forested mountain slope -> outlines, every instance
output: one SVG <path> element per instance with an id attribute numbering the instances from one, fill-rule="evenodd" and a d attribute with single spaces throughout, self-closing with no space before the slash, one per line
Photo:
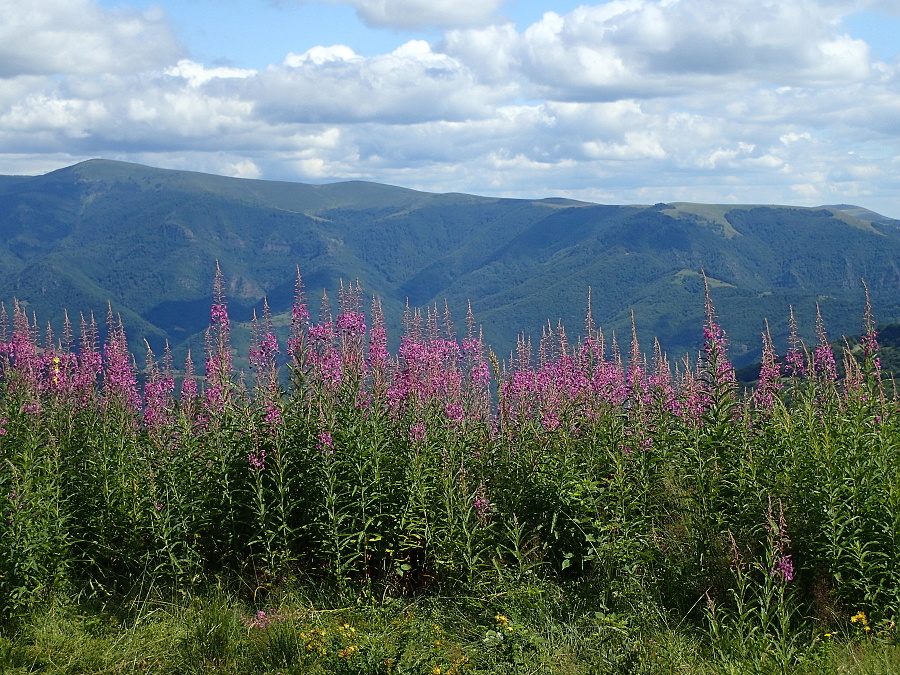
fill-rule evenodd
<path id="1" fill-rule="evenodd" d="M 736 362 L 750 362 L 757 354 L 765 316 L 778 340 L 786 334 L 788 307 L 792 303 L 804 334 L 811 335 L 817 301 L 831 336 L 858 332 L 864 303 L 861 279 L 867 281 L 878 321 L 900 319 L 900 223 L 853 205 L 810 208 L 747 205 L 659 204 L 652 206 L 599 205 L 556 199 L 518 200 L 422 192 L 365 182 L 317 185 L 229 178 L 96 159 L 37 177 L 0 176 L 0 299 L 19 298 L 44 322 L 60 320 L 63 309 L 106 314 L 107 301 L 121 314 L 133 345 L 145 337 L 157 349 L 166 338 L 177 348 L 202 344 L 198 336 L 208 323 L 211 285 L 217 259 L 226 277 L 229 306 L 236 321 L 246 321 L 266 296 L 275 313 L 288 312 L 298 264 L 314 309 L 324 288 L 334 298 L 340 282 L 361 281 L 365 292 L 381 297 L 395 341 L 404 305 L 449 305 L 460 327 L 469 299 L 488 340 L 503 357 L 521 331 L 538 338 L 544 325 L 562 320 L 573 335 L 579 331 L 584 317 L 588 287 L 592 288 L 594 320 L 606 330 L 629 331 L 632 311 L 645 347 L 655 335 L 672 355 L 698 349 L 702 338 L 703 287 L 700 271 L 706 271 Z"/>

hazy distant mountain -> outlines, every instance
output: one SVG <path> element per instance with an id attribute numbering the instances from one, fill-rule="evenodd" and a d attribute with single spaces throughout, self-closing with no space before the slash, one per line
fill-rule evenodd
<path id="1" fill-rule="evenodd" d="M 175 346 L 202 345 L 198 336 L 208 323 L 211 285 L 217 258 L 227 278 L 230 309 L 236 321 L 246 321 L 265 296 L 276 313 L 288 311 L 299 264 L 315 314 L 323 288 L 335 299 L 340 281 L 360 280 L 366 293 L 380 296 L 395 329 L 407 301 L 416 307 L 448 301 L 458 326 L 462 326 L 466 300 L 470 300 L 487 339 L 501 355 L 507 353 L 521 330 L 537 338 L 546 322 L 562 320 L 574 335 L 583 323 L 588 286 L 592 288 L 594 320 L 606 330 L 629 331 L 632 310 L 645 346 L 656 335 L 671 354 L 699 348 L 702 337 L 703 291 L 700 270 L 706 270 L 721 321 L 730 336 L 736 362 L 754 359 L 766 316 L 776 336 L 784 336 L 789 303 L 809 335 L 818 301 L 831 336 L 858 332 L 863 308 L 862 278 L 868 283 L 878 321 L 900 319 L 900 223 L 852 204 L 814 208 L 674 203 L 649 206 L 600 205 L 556 199 L 514 200 L 455 194 L 433 194 L 365 182 L 316 185 L 228 178 L 96 159 L 38 177 L 0 176 L 0 298 L 24 300 L 43 322 L 89 310 L 105 317 L 108 300 L 121 313 L 133 345 L 145 337 L 157 349 L 166 338 Z"/>

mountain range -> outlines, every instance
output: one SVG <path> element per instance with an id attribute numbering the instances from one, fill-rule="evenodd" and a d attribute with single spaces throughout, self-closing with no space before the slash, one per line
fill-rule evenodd
<path id="1" fill-rule="evenodd" d="M 90 311 L 105 318 L 108 302 L 122 318 L 133 347 L 145 339 L 158 351 L 167 339 L 177 353 L 202 349 L 202 333 L 207 325 L 216 260 L 225 275 L 229 309 L 235 322 L 246 322 L 266 297 L 281 327 L 287 324 L 297 268 L 301 271 L 314 315 L 323 289 L 334 299 L 340 284 L 360 280 L 365 293 L 381 298 L 395 345 L 404 306 L 447 306 L 460 327 L 468 301 L 497 355 L 508 354 L 521 332 L 537 340 L 546 326 L 563 322 L 571 336 L 581 331 L 590 287 L 594 322 L 627 344 L 633 317 L 643 344 L 649 347 L 654 336 L 671 356 L 697 352 L 702 342 L 705 272 L 721 323 L 729 334 L 734 362 L 747 364 L 758 357 L 765 318 L 778 344 L 784 345 L 789 307 L 793 306 L 804 337 L 812 340 L 817 304 L 831 337 L 860 332 L 866 281 L 878 321 L 900 320 L 900 222 L 849 203 L 812 208 L 771 205 L 718 205 L 675 202 L 650 205 L 606 205 L 559 199 L 514 199 L 431 193 L 361 181 L 318 185 L 232 178 L 104 160 L 92 160 L 39 176 L 0 176 L 0 300 L 18 299 L 44 323 Z"/>

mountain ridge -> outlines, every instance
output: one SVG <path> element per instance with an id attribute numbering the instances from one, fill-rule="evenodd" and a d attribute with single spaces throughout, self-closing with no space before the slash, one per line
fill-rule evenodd
<path id="1" fill-rule="evenodd" d="M 879 322 L 900 319 L 900 222 L 852 204 L 815 207 L 674 203 L 647 206 L 598 204 L 558 198 L 517 199 L 419 191 L 360 180 L 320 185 L 235 178 L 104 160 L 89 160 L 37 177 L 0 177 L 0 299 L 20 298 L 44 321 L 59 321 L 63 310 L 105 312 L 108 300 L 122 316 L 131 341 L 146 339 L 157 348 L 167 339 L 177 349 L 201 349 L 216 259 L 226 276 L 229 301 L 237 322 L 246 322 L 266 297 L 276 314 L 288 311 L 299 264 L 314 310 L 323 288 L 334 296 L 341 282 L 362 281 L 365 291 L 380 297 L 396 342 L 404 306 L 448 305 L 460 320 L 469 301 L 498 353 L 508 353 L 521 330 L 537 339 L 547 322 L 581 326 L 589 287 L 593 288 L 594 316 L 605 329 L 629 330 L 632 309 L 642 341 L 648 346 L 655 335 L 672 354 L 696 350 L 702 338 L 702 270 L 717 283 L 713 296 L 737 360 L 751 360 L 758 351 L 763 318 L 768 317 L 778 340 L 784 338 L 789 304 L 809 333 L 817 301 L 832 333 L 858 333 L 864 299 L 861 278 L 868 282 Z"/>

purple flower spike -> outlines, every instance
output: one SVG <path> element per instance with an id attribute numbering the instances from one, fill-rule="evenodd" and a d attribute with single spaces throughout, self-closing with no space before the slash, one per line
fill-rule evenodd
<path id="1" fill-rule="evenodd" d="M 771 410 L 778 392 L 781 388 L 780 377 L 780 367 L 777 361 L 772 340 L 769 331 L 768 322 L 766 322 L 766 331 L 762 334 L 763 346 L 763 355 L 758 388 L 754 393 L 754 400 L 759 407 L 766 410 Z"/>
<path id="2" fill-rule="evenodd" d="M 835 359 L 833 351 L 828 341 L 824 326 L 824 323 L 817 303 L 817 315 L 816 326 L 818 341 L 813 357 L 813 372 L 827 381 L 835 381 L 837 378 L 837 371 Z"/>
<path id="3" fill-rule="evenodd" d="M 211 322 L 206 333 L 206 368 L 207 384 L 206 395 L 208 405 L 215 409 L 222 409 L 231 384 L 232 364 L 230 345 L 230 322 L 225 302 L 224 285 L 224 278 L 217 261 L 214 285 L 214 300 L 211 310 Z"/>
<path id="4" fill-rule="evenodd" d="M 792 307 L 790 307 L 789 324 L 790 333 L 789 336 L 789 348 L 785 356 L 785 361 L 787 365 L 788 374 L 794 377 L 803 377 L 806 372 L 806 366 L 805 347 L 798 334 L 798 329 Z"/>
<path id="5" fill-rule="evenodd" d="M 780 575 L 783 581 L 789 582 L 794 580 L 794 569 L 791 554 L 785 554 L 777 559 L 775 567 L 772 571 L 773 576 Z"/>
<path id="6" fill-rule="evenodd" d="M 319 441 L 316 446 L 317 449 L 321 451 L 325 455 L 334 455 L 334 442 L 331 433 L 327 431 L 324 431 L 319 433 L 318 437 Z"/>

